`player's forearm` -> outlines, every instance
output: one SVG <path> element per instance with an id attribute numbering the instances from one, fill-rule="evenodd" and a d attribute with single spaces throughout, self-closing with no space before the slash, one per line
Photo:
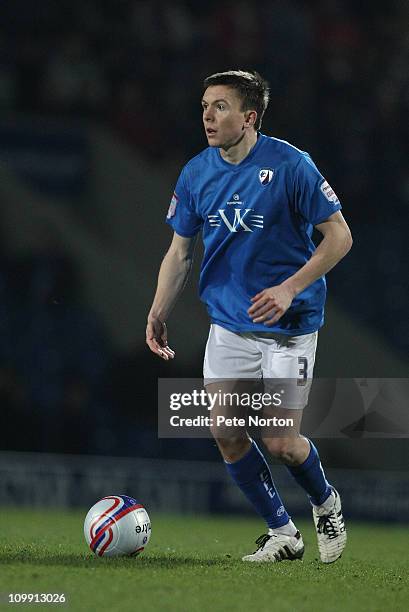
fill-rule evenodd
<path id="1" fill-rule="evenodd" d="M 159 318 L 162 322 L 166 321 L 186 283 L 192 266 L 192 258 L 170 250 L 165 256 L 163 260 L 159 271 L 157 288 L 151 309 L 148 315 L 148 320 L 151 318 Z"/>
<path id="2" fill-rule="evenodd" d="M 310 260 L 292 276 L 287 279 L 283 284 L 291 289 L 295 297 L 316 280 L 327 273 L 348 253 L 352 245 L 352 238 L 348 229 L 340 228 L 339 230 L 326 234 L 317 248 Z"/>

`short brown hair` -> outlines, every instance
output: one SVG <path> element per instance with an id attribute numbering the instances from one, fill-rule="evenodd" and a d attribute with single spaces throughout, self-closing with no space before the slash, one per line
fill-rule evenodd
<path id="1" fill-rule="evenodd" d="M 257 118 L 254 126 L 256 130 L 260 129 L 263 116 L 269 102 L 269 85 L 256 71 L 250 72 L 239 70 L 231 70 L 210 75 L 204 81 L 204 90 L 212 86 L 223 85 L 228 86 L 236 90 L 241 98 L 243 111 L 250 110 L 255 110 L 257 113 Z"/>

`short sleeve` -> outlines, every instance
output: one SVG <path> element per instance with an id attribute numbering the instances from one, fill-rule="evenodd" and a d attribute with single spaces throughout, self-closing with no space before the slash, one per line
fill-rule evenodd
<path id="1" fill-rule="evenodd" d="M 341 209 L 341 204 L 335 192 L 321 174 L 308 154 L 304 154 L 295 168 L 294 185 L 295 210 L 311 225 L 316 225 L 326 220 L 335 212 Z"/>
<path id="2" fill-rule="evenodd" d="M 197 213 L 195 209 L 193 197 L 187 183 L 186 166 L 182 171 L 178 179 L 169 207 L 166 218 L 166 222 L 171 225 L 176 233 L 184 237 L 191 237 L 198 233 L 202 226 L 203 220 Z"/>

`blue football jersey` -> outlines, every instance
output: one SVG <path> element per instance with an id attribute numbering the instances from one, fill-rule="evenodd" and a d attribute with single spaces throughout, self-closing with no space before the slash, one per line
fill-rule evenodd
<path id="1" fill-rule="evenodd" d="M 218 147 L 208 147 L 185 165 L 180 175 L 168 210 L 167 221 L 180 236 L 190 237 L 202 230 L 204 253 L 199 282 L 200 297 L 206 303 L 211 321 L 232 331 L 245 332 L 260 332 L 273 331 L 290 335 L 300 335 L 314 332 L 323 324 L 326 289 L 325 278 L 321 277 L 296 296 L 287 312 L 273 327 L 267 327 L 261 323 L 253 323 L 247 312 L 253 296 L 267 287 L 278 285 L 297 271 L 309 260 L 315 249 L 311 237 L 314 225 L 321 223 L 341 208 L 338 198 L 328 183 L 320 173 L 308 154 L 282 140 L 259 134 L 256 144 L 247 156 L 237 166 L 223 160 Z"/>

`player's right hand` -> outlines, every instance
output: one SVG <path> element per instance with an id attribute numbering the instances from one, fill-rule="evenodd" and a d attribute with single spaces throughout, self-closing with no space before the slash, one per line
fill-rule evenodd
<path id="1" fill-rule="evenodd" d="M 146 342 L 152 352 L 167 361 L 174 358 L 175 352 L 167 345 L 167 328 L 165 323 L 156 318 L 152 319 L 148 319 L 146 330 Z"/>

